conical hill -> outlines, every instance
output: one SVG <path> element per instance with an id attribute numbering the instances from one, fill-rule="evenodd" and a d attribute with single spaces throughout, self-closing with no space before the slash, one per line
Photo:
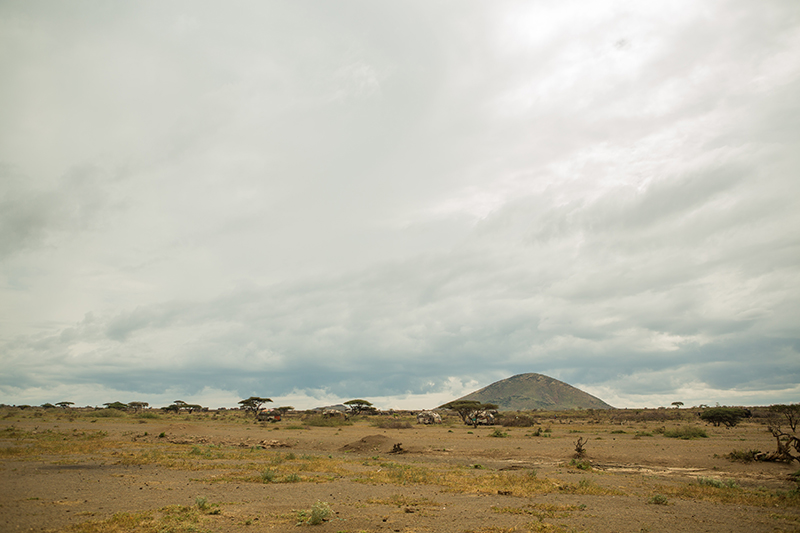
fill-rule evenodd
<path id="1" fill-rule="evenodd" d="M 462 397 L 457 400 L 475 400 L 485 403 L 493 403 L 498 405 L 500 411 L 532 410 L 536 409 L 553 410 L 586 409 L 613 409 L 613 407 L 598 398 L 559 380 L 537 373 L 526 373 L 516 375 L 493 383 L 479 390 Z"/>

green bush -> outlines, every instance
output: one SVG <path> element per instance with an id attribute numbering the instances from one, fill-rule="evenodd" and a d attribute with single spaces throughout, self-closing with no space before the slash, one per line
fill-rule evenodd
<path id="1" fill-rule="evenodd" d="M 591 471 L 593 467 L 589 461 L 581 461 L 574 459 L 572 459 L 569 466 L 582 470 Z"/>
<path id="2" fill-rule="evenodd" d="M 508 436 L 509 435 L 498 428 L 497 428 L 488 436 L 492 437 L 499 438 L 504 438 Z"/>
<path id="3" fill-rule="evenodd" d="M 717 488 L 738 488 L 738 486 L 734 480 L 720 480 L 712 478 L 704 477 L 698 477 L 697 482 L 700 486 L 709 486 Z"/>
<path id="4" fill-rule="evenodd" d="M 267 469 L 261 472 L 261 478 L 263 483 L 269 483 L 275 480 L 276 474 L 273 470 L 269 469 Z"/>
<path id="5" fill-rule="evenodd" d="M 742 418 L 748 418 L 752 415 L 749 410 L 741 408 L 729 407 L 717 407 L 705 409 L 698 415 L 704 422 L 710 422 L 715 426 L 725 425 L 727 427 L 733 427 L 737 425 Z"/>
<path id="6" fill-rule="evenodd" d="M 310 517 L 308 521 L 309 525 L 318 525 L 329 519 L 332 513 L 332 511 L 328 503 L 326 502 L 317 501 L 312 507 Z"/>
<path id="7" fill-rule="evenodd" d="M 648 501 L 649 504 L 662 505 L 667 505 L 668 501 L 666 497 L 662 495 L 658 494 L 652 496 Z"/>

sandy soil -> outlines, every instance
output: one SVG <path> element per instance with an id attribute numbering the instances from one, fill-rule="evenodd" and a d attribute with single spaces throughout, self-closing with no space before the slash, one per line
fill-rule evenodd
<path id="1" fill-rule="evenodd" d="M 8 415 L 0 421 L 1 482 L 0 487 L 0 531 L 60 531 L 85 522 L 107 520 L 116 513 L 158 510 L 172 505 L 194 506 L 198 496 L 214 503 L 217 514 L 204 515 L 202 522 L 185 531 L 251 532 L 296 530 L 300 510 L 309 510 L 316 501 L 327 501 L 334 513 L 331 520 L 314 527 L 319 532 L 360 532 L 573 531 L 609 532 L 680 531 L 747 532 L 800 531 L 799 499 L 765 505 L 758 498 L 730 500 L 714 495 L 715 490 L 757 495 L 788 491 L 797 486 L 787 477 L 798 465 L 730 462 L 722 456 L 734 450 L 772 450 L 774 443 L 762 425 L 750 422 L 731 430 L 703 426 L 710 438 L 694 440 L 672 439 L 659 434 L 637 437 L 636 432 L 654 432 L 660 423 L 608 424 L 541 422 L 551 429 L 550 438 L 529 436 L 534 428 L 502 428 L 507 438 L 490 437 L 497 427 L 471 428 L 452 421 L 442 426 L 414 426 L 407 429 L 379 429 L 372 418 L 345 427 L 296 429 L 302 423 L 289 419 L 276 424 L 255 423 L 250 420 L 178 417 L 157 419 Z M 559 488 L 539 494 L 521 495 L 512 490 L 487 490 L 479 483 L 456 488 L 425 481 L 420 483 L 360 482 L 358 476 L 378 472 L 392 464 L 436 472 L 460 471 L 479 477 L 500 474 L 529 475 L 552 480 Z M 318 477 L 301 477 L 301 482 L 262 482 L 257 473 L 283 459 L 283 465 L 316 457 L 339 460 L 350 473 Z M 710 489 L 709 498 L 678 493 L 680 488 L 695 485 L 700 476 L 737 482 L 738 489 Z M 593 466 L 591 472 L 570 466 L 576 438 L 587 439 L 586 458 Z M 65 448 L 51 451 L 34 448 L 37 436 L 63 434 Z M 249 450 L 247 459 L 204 457 L 207 450 Z M 140 460 L 157 452 L 187 458 L 179 465 Z M 99 432 L 105 432 L 84 447 L 70 448 L 70 436 Z M 667 494 L 667 505 L 650 503 L 655 494 Z M 571 490 L 577 487 L 593 487 L 600 490 Z"/>

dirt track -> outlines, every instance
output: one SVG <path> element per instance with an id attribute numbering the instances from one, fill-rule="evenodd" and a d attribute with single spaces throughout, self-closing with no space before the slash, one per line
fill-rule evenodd
<path id="1" fill-rule="evenodd" d="M 214 504 L 213 513 L 201 513 L 194 522 L 174 522 L 171 531 L 281 531 L 293 529 L 317 500 L 329 503 L 333 519 L 313 528 L 319 532 L 398 531 L 686 531 L 753 532 L 800 531 L 800 498 L 764 498 L 796 487 L 786 476 L 799 466 L 767 463 L 734 464 L 721 456 L 735 449 L 772 449 L 772 439 L 760 424 L 748 423 L 732 430 L 703 426 L 710 438 L 694 440 L 671 439 L 653 432 L 661 423 L 618 425 L 542 421 L 551 436 L 531 436 L 532 428 L 500 428 L 507 437 L 490 437 L 497 427 L 472 428 L 454 422 L 436 427 L 414 425 L 408 429 L 379 429 L 369 417 L 346 427 L 300 429 L 300 421 L 288 420 L 270 426 L 243 419 L 177 416 L 157 419 L 63 417 L 7 416 L 0 422 L 2 467 L 0 531 L 62 530 L 72 525 L 109 519 L 116 513 L 155 511 L 171 506 L 194 508 L 199 496 Z M 588 439 L 586 459 L 593 465 L 589 471 L 570 464 L 578 436 Z M 736 483 L 736 488 L 698 487 L 698 476 Z M 536 489 L 514 483 L 525 476 L 535 480 Z M 260 472 L 273 469 L 275 478 L 266 483 Z M 654 495 L 665 495 L 666 505 L 652 503 Z M 402 453 L 390 453 L 400 443 Z M 111 530 L 108 522 L 97 531 Z"/>

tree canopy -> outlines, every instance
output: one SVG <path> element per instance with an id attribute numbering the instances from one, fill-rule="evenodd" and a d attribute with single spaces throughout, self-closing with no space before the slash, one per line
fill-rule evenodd
<path id="1" fill-rule="evenodd" d="M 136 401 L 132 401 L 134 402 L 129 402 L 128 406 L 132 408 L 136 411 L 142 410 L 143 409 L 149 406 L 149 402 Z"/>
<path id="2" fill-rule="evenodd" d="M 772 460 L 783 461 L 789 463 L 796 461 L 800 462 L 800 439 L 795 432 L 800 421 L 800 404 L 778 404 L 770 406 L 770 415 L 768 423 L 768 429 L 776 439 L 777 451 L 769 456 L 767 460 Z"/>
<path id="3" fill-rule="evenodd" d="M 448 409 L 454 411 L 459 414 L 465 424 L 477 424 L 477 415 L 480 411 L 497 409 L 499 407 L 495 404 L 489 403 L 482 403 L 476 400 L 456 400 L 442 405 L 442 408 Z"/>
<path id="4" fill-rule="evenodd" d="M 706 409 L 699 414 L 699 417 L 706 422 L 710 422 L 716 427 L 723 425 L 729 428 L 737 425 L 742 418 L 748 418 L 752 415 L 749 410 L 743 408 L 733 407 L 715 407 Z"/>
<path id="5" fill-rule="evenodd" d="M 785 422 L 793 432 L 795 432 L 800 421 L 800 404 L 777 404 L 769 407 L 771 414 L 775 417 L 781 420 L 781 424 Z"/>
<path id="6" fill-rule="evenodd" d="M 349 406 L 350 410 L 356 415 L 360 414 L 363 411 L 372 406 L 372 403 L 366 400 L 360 399 L 355 399 L 347 401 L 343 404 Z"/>
<path id="7" fill-rule="evenodd" d="M 246 412 L 253 413 L 251 414 L 257 415 L 258 412 L 263 404 L 268 402 L 272 402 L 271 398 L 267 398 L 252 396 L 248 398 L 238 402 Z"/>

